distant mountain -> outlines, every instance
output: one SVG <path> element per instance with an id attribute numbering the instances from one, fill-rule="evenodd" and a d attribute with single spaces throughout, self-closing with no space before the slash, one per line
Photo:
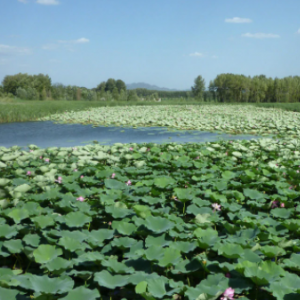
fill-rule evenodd
<path id="1" fill-rule="evenodd" d="M 140 88 L 148 89 L 148 90 L 165 91 L 180 91 L 175 89 L 171 89 L 155 86 L 157 85 L 152 85 L 145 83 L 141 82 L 139 83 L 126 84 L 127 89 L 130 90 Z"/>

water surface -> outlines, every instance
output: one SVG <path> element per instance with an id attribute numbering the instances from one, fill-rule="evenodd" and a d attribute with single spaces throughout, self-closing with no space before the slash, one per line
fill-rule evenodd
<path id="1" fill-rule="evenodd" d="M 10 147 L 15 145 L 24 147 L 33 144 L 41 148 L 54 147 L 70 147 L 90 144 L 96 141 L 100 144 L 105 145 L 111 145 L 115 143 L 143 143 L 152 142 L 157 144 L 172 142 L 180 143 L 197 142 L 196 143 L 217 141 L 221 139 L 228 140 L 259 138 L 258 136 L 246 135 L 238 135 L 222 134 L 192 130 L 181 131 L 177 130 L 173 130 L 163 127 L 154 127 L 126 128 L 111 126 L 109 127 L 101 126 L 93 128 L 93 125 L 69 124 L 56 124 L 50 121 L 43 122 L 34 122 L 12 123 L 0 124 L 0 146 Z"/>

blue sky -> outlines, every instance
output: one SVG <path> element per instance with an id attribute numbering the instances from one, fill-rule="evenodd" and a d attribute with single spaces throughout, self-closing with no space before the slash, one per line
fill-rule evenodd
<path id="1" fill-rule="evenodd" d="M 110 0 L 0 0 L 0 82 L 7 75 L 19 73 L 37 74 L 41 73 L 50 75 L 53 83 L 59 83 L 82 86 L 92 88 L 109 78 L 122 79 L 126 83 L 143 82 L 169 88 L 186 89 L 191 87 L 195 78 L 200 74 L 204 77 L 207 85 L 217 74 L 224 73 L 243 74 L 249 76 L 264 74 L 271 77 L 280 77 L 300 75 L 300 0 L 294 0 Z"/>

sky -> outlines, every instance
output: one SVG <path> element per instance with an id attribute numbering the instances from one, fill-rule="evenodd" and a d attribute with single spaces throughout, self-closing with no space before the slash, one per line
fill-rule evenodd
<path id="1" fill-rule="evenodd" d="M 205 80 L 207 86 L 218 74 L 225 73 L 243 74 L 249 76 L 264 74 L 269 77 L 300 76 L 300 0 L 111 0 L 0 0 L 0 83 L 5 76 L 19 73 L 38 74 L 48 74 L 54 83 L 82 86 L 92 88 L 109 78 L 122 79 L 126 84 L 142 82 L 168 88 L 183 90 L 189 89 L 194 83 L 194 79 L 200 74 Z"/>

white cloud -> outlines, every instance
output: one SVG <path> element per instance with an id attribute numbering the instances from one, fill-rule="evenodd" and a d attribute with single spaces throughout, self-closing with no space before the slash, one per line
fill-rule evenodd
<path id="1" fill-rule="evenodd" d="M 15 54 L 26 55 L 31 54 L 31 50 L 29 48 L 23 47 L 18 47 L 6 45 L 1 45 L 0 43 L 0 55 L 8 55 Z"/>
<path id="2" fill-rule="evenodd" d="M 80 38 L 76 40 L 75 39 L 74 43 L 88 43 L 89 41 L 89 39 L 84 38 Z"/>
<path id="3" fill-rule="evenodd" d="M 36 3 L 44 5 L 57 5 L 60 3 L 56 0 L 37 0 Z"/>
<path id="4" fill-rule="evenodd" d="M 251 19 L 247 18 L 233 17 L 235 18 L 231 18 L 225 19 L 225 22 L 230 23 L 251 23 L 252 21 Z"/>
<path id="5" fill-rule="evenodd" d="M 57 41 L 60 43 L 67 44 L 78 44 L 87 43 L 91 40 L 84 38 L 80 38 L 76 40 L 61 40 Z"/>
<path id="6" fill-rule="evenodd" d="M 218 56 L 217 55 L 213 55 L 212 58 L 214 59 L 218 59 Z"/>
<path id="7" fill-rule="evenodd" d="M 249 33 L 244 33 L 246 34 L 242 34 L 242 37 L 252 38 L 261 39 L 275 38 L 279 38 L 281 37 L 277 34 L 273 34 L 261 33 L 253 33 L 255 34 Z"/>
<path id="8" fill-rule="evenodd" d="M 25 4 L 29 2 L 26 0 L 17 0 L 20 2 Z"/>
<path id="9" fill-rule="evenodd" d="M 199 52 L 196 52 L 189 54 L 189 56 L 194 57 L 201 57 L 205 56 L 201 53 Z"/>
<path id="10" fill-rule="evenodd" d="M 297 32 L 299 35 L 300 33 L 300 27 Z"/>

